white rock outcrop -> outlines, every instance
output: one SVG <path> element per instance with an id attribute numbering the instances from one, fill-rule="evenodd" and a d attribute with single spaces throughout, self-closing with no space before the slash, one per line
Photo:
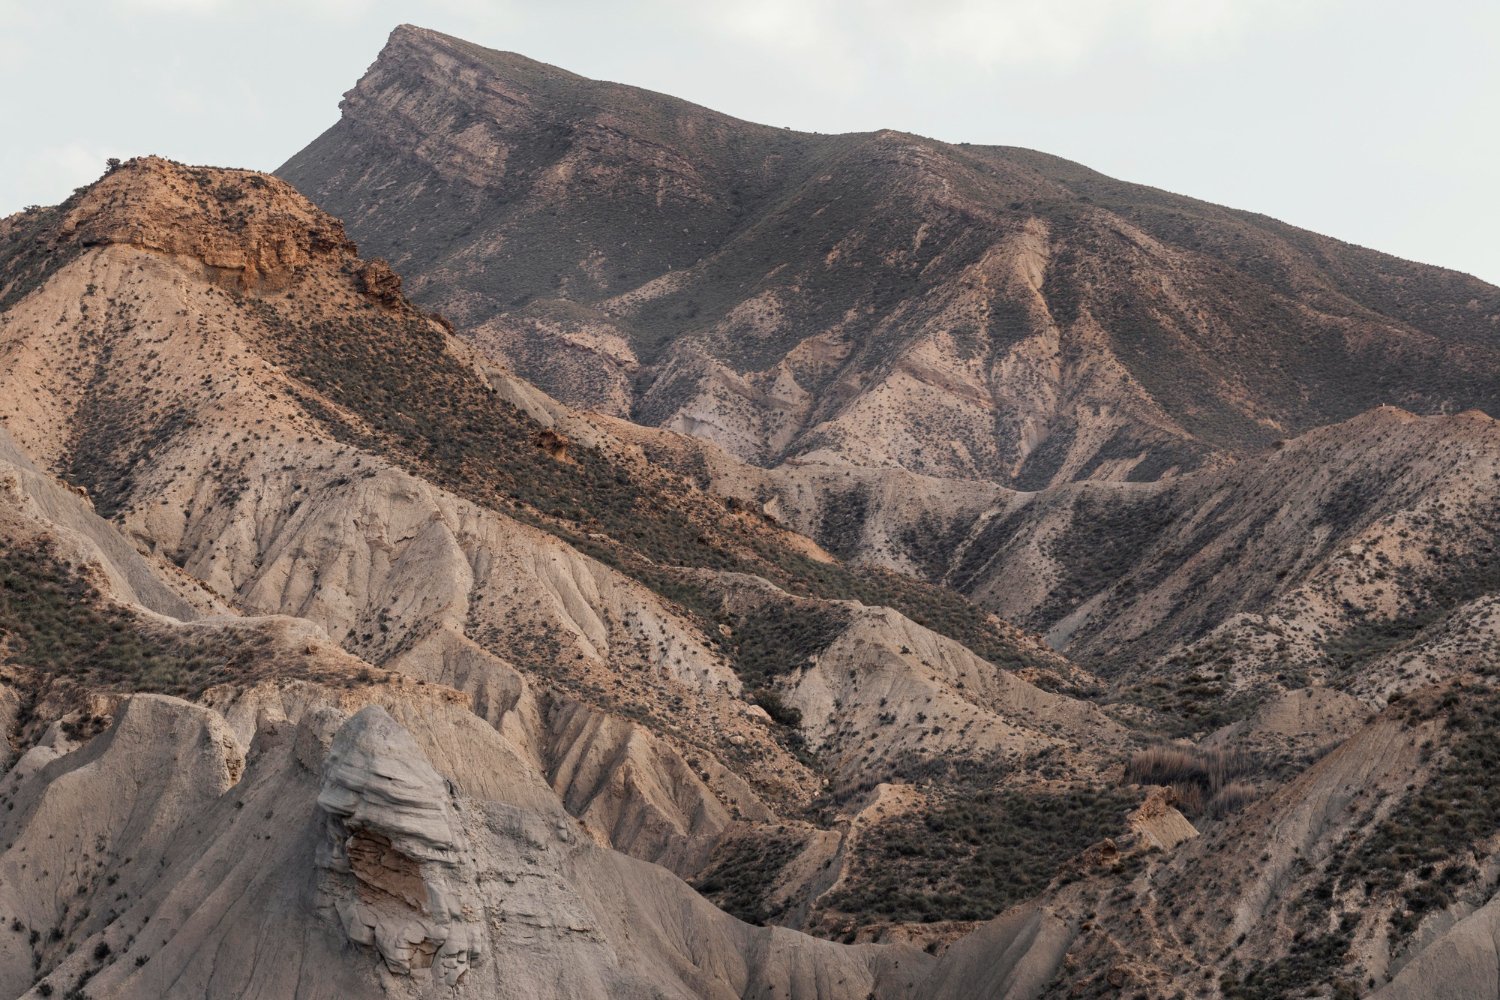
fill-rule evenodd
<path id="1" fill-rule="evenodd" d="M 452 817 L 452 786 L 431 767 L 410 735 L 377 705 L 359 711 L 337 732 L 326 760 L 317 804 L 326 816 L 327 838 L 317 857 L 321 868 L 353 878 L 335 905 L 346 936 L 355 943 L 376 948 L 392 973 L 405 974 L 430 967 L 447 986 L 455 986 L 479 957 L 481 936 L 475 918 L 482 908 L 465 889 L 470 880 L 462 869 L 463 838 Z"/>

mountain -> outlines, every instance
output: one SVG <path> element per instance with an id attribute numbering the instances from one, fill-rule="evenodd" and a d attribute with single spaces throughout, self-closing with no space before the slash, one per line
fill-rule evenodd
<path id="1" fill-rule="evenodd" d="M 277 172 L 346 223 L 362 246 L 393 261 L 419 302 L 443 312 L 467 340 L 570 404 L 707 438 L 760 466 L 809 461 L 902 469 L 942 478 L 982 479 L 1025 490 L 1084 479 L 1148 481 L 1229 460 L 1384 404 L 1428 415 L 1500 407 L 1500 289 L 1457 273 L 1397 260 L 1256 216 L 1121 182 L 1048 155 L 1015 148 L 952 145 L 896 132 L 820 136 L 749 124 L 669 97 L 599 81 L 404 25 L 343 102 L 341 120 Z"/>
<path id="2" fill-rule="evenodd" d="M 348 106 L 384 110 L 385 158 L 360 165 L 377 138 L 347 119 L 295 161 L 333 177 L 320 209 L 282 178 L 147 157 L 117 163 L 65 202 L 0 220 L 0 997 L 862 997 L 1465 998 L 1493 992 L 1500 838 L 1497 523 L 1500 433 L 1485 411 L 1492 289 L 1223 210 L 1116 184 L 1036 154 L 946 146 L 902 136 L 809 137 L 737 123 L 656 95 L 592 82 L 416 29 L 401 29 Z M 1297 250 L 1278 295 L 1305 325 L 1258 333 L 1244 319 L 1267 287 L 1229 237 L 1191 251 L 1147 232 L 1171 212 Z M 987 332 L 956 353 L 954 300 L 1044 324 L 1013 342 Z M 1240 371 L 1251 338 L 1279 357 L 1340 345 L 1323 371 Z M 649 414 L 679 382 L 718 407 L 702 425 Z M 1147 302 L 1169 340 L 1135 340 L 1106 304 Z M 758 254 L 769 263 L 764 321 L 734 275 Z M 846 243 L 815 270 L 795 237 L 822 227 Z M 532 266 L 558 286 L 485 304 L 491 279 L 525 285 Z M 1224 294 L 1167 300 L 1218 259 Z M 771 398 L 815 407 L 763 441 Z M 992 421 L 967 440 L 944 415 L 962 403 Z M 1035 381 L 1038 336 L 1058 343 L 1055 383 Z M 803 323 L 825 302 L 851 316 L 836 336 Z M 929 389 L 893 410 L 887 382 L 916 374 Z M 681 290 L 717 319 L 670 318 Z M 1059 321 L 1059 280 L 1074 280 L 1076 315 Z M 453 117 L 461 93 L 483 96 L 487 114 Z M 623 292 L 625 259 L 656 283 Z M 360 243 L 325 208 L 342 196 Z M 1144 376 L 1181 356 L 1181 382 Z M 1039 193 L 988 204 L 1023 181 Z M 927 418 L 914 449 L 899 426 Z M 734 222 L 717 200 L 740 190 Z"/>
<path id="3" fill-rule="evenodd" d="M 0 916 L 15 930 L 0 947 L 0 984 L 18 994 L 35 982 L 133 997 L 187 988 L 363 996 L 385 975 L 435 969 L 433 987 L 525 982 L 527 995 L 737 995 L 757 983 L 841 980 L 823 995 L 902 994 L 946 966 L 910 944 L 848 950 L 771 924 L 845 937 L 911 923 L 917 945 L 954 937 L 1048 883 L 1056 866 L 1097 838 L 1125 834 L 1141 794 L 1107 775 L 1136 735 L 1074 692 L 1094 682 L 1039 641 L 939 588 L 891 573 L 854 569 L 763 516 L 651 465 L 638 448 L 488 364 L 405 298 L 388 266 L 359 258 L 339 224 L 274 177 L 143 158 L 120 164 L 65 203 L 0 221 L 0 364 L 4 518 L 0 520 L 0 699 L 7 737 Z M 896 795 L 909 808 L 959 801 L 975 780 L 1004 791 L 1003 804 L 1068 818 L 1069 829 L 1016 827 L 1009 868 L 954 887 L 917 851 L 917 876 L 898 905 L 865 887 L 882 872 L 875 836 Z M 641 941 L 619 893 L 660 899 L 660 937 Z M 523 976 L 504 923 L 555 951 Z M 530 896 L 479 887 L 513 883 L 546 855 L 545 888 Z M 280 955 L 289 947 L 317 967 L 294 985 Z M 932 851 L 966 850 L 957 830 L 930 839 Z M 117 797 L 107 790 L 133 773 L 158 775 Z M 245 903 L 204 891 L 224 879 Z M 687 927 L 718 937 L 687 946 Z M 80 818 L 103 795 L 110 810 Z"/>
<path id="4" fill-rule="evenodd" d="M 420 300 L 437 305 L 469 344 L 568 401 L 617 417 L 612 432 L 636 443 L 655 462 L 802 532 L 839 557 L 937 582 L 1032 630 L 1117 687 L 1157 683 L 1215 693 L 1192 700 L 1207 722 L 1226 721 L 1221 703 L 1337 675 L 1336 685 L 1390 693 L 1433 678 L 1428 672 L 1373 663 L 1379 654 L 1415 656 L 1424 632 L 1488 635 L 1484 624 L 1449 628 L 1495 588 L 1493 495 L 1500 356 L 1500 290 L 1451 272 L 1399 261 L 1261 218 L 1114 180 L 1029 150 L 946 144 L 891 132 L 823 137 L 752 125 L 662 95 L 596 81 L 418 28 L 402 27 L 344 101 L 341 120 L 279 171 L 397 265 Z"/>

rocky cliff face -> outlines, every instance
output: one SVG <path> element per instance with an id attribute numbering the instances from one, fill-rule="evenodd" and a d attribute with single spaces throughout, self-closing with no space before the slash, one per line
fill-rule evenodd
<path id="1" fill-rule="evenodd" d="M 278 172 L 349 225 L 363 245 L 395 261 L 421 302 L 440 308 L 471 341 L 566 402 L 707 438 L 743 460 L 772 466 L 794 460 L 895 468 L 947 478 L 985 479 L 1026 489 L 1079 480 L 1151 480 L 1213 463 L 1385 403 L 1423 414 L 1498 407 L 1500 290 L 1461 275 L 1384 257 L 1251 215 L 1120 182 L 1030 150 L 946 144 L 894 132 L 822 137 L 751 125 L 665 96 L 596 81 L 421 29 L 402 27 L 344 101 L 341 121 Z"/>
<path id="2" fill-rule="evenodd" d="M 151 157 L 111 171 L 77 200 L 64 217 L 56 236 L 81 248 L 116 245 L 200 262 L 210 276 L 225 278 L 240 289 L 279 290 L 291 285 L 300 270 L 353 255 L 354 247 L 338 221 L 310 207 L 274 178 L 247 171 L 194 170 Z"/>

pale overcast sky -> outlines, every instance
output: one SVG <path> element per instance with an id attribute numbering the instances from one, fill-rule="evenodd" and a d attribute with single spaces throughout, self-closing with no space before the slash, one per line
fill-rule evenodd
<path id="1" fill-rule="evenodd" d="M 751 120 L 823 132 L 894 128 L 948 140 L 1026 146 L 1070 158 L 1117 177 L 1275 216 L 1288 222 L 1387 252 L 1500 280 L 1500 3 L 1495 0 L 870 0 L 427 0 L 0 0 L 0 80 L 6 141 L 0 149 L 0 215 L 32 203 L 53 203 L 101 172 L 104 158 L 154 152 L 187 162 L 273 169 L 335 121 L 340 95 L 362 74 L 396 23 L 416 23 L 594 76 L 662 91 Z"/>

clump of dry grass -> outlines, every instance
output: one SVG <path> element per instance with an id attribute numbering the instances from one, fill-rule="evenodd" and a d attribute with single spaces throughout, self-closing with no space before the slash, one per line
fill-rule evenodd
<path id="1" fill-rule="evenodd" d="M 1247 805 L 1258 796 L 1254 786 L 1246 782 L 1234 781 L 1221 788 L 1207 804 L 1205 812 L 1210 819 L 1221 819 Z"/>
<path id="2" fill-rule="evenodd" d="M 1144 749 L 1132 755 L 1126 765 L 1125 779 L 1128 783 L 1165 786 L 1172 789 L 1177 806 L 1186 816 L 1218 819 L 1241 807 L 1254 797 L 1253 786 L 1237 779 L 1252 772 L 1255 765 L 1253 755 L 1243 750 L 1208 750 L 1184 746 L 1161 744 Z"/>
<path id="3" fill-rule="evenodd" d="M 1196 817 L 1202 815 L 1206 806 L 1206 798 L 1203 788 L 1199 785 L 1192 783 L 1174 783 L 1168 786 L 1172 794 L 1171 802 L 1183 814 L 1190 817 Z"/>

